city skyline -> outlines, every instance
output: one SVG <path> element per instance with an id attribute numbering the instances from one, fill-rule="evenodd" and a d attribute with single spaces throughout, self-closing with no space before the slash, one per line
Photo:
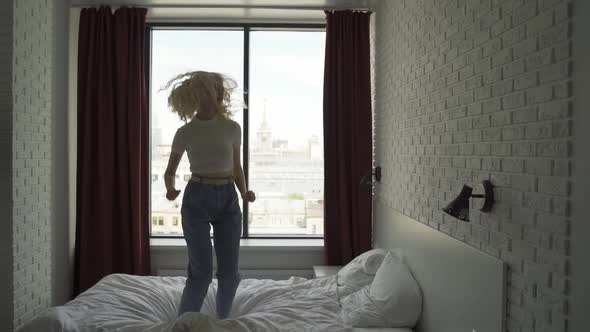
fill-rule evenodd
<path id="1" fill-rule="evenodd" d="M 307 149 L 295 149 L 273 144 L 263 144 L 264 139 L 272 138 L 272 131 L 263 121 L 256 131 L 257 146 L 262 148 L 251 150 L 250 188 L 257 193 L 257 201 L 251 205 L 248 217 L 250 233 L 256 235 L 323 235 L 323 152 L 318 139 L 311 139 Z M 163 175 L 170 151 L 170 145 L 152 145 L 152 234 L 181 236 L 182 232 L 180 208 L 181 200 L 171 201 L 166 200 L 163 179 Z M 190 178 L 191 174 L 187 158 L 184 154 L 176 174 L 177 188 L 182 190 Z M 151 129 L 157 132 L 157 126 Z"/>
<path id="2" fill-rule="evenodd" d="M 241 138 L 249 143 L 249 188 L 257 193 L 257 201 L 249 205 L 248 218 L 250 235 L 323 235 L 323 116 L 322 109 L 324 45 L 325 32 L 271 31 L 250 31 L 248 130 L 249 136 Z M 232 94 L 233 120 L 240 124 L 244 136 L 243 86 L 243 30 L 155 30 L 152 36 L 151 98 L 152 148 L 152 234 L 182 236 L 180 208 L 181 197 L 173 202 L 166 200 L 163 176 L 167 163 L 173 136 L 178 128 L 185 124 L 168 108 L 167 99 L 170 89 L 160 90 L 169 79 L 181 73 L 196 70 L 219 72 L 234 78 L 239 87 Z M 177 188 L 183 190 L 191 175 L 188 159 L 185 154 L 180 162 L 177 174 Z"/>

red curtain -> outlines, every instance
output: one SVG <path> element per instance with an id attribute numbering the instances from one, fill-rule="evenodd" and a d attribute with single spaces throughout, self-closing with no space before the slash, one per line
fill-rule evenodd
<path id="1" fill-rule="evenodd" d="M 372 167 L 372 128 L 370 74 L 370 52 L 369 31 L 370 13 L 346 11 L 326 12 L 327 18 L 324 84 L 324 136 L 325 174 L 324 187 L 325 193 L 324 232 L 326 265 L 343 265 L 359 254 L 371 249 L 372 213 L 371 209 L 372 201 L 371 187 L 360 183 L 361 179 Z"/>
<path id="2" fill-rule="evenodd" d="M 149 231 L 149 172 L 149 120 L 145 72 L 145 53 L 146 9 L 122 7 L 113 13 L 109 7 L 82 9 L 79 28 L 78 69 L 77 201 L 75 265 L 75 295 L 85 290 L 107 275 L 113 273 L 124 273 L 145 275 L 150 273 Z"/>

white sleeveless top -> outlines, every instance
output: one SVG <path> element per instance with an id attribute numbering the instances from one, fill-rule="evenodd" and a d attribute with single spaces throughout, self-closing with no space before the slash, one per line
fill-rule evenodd
<path id="1" fill-rule="evenodd" d="M 195 117 L 189 122 L 177 130 L 173 140 L 171 150 L 181 155 L 186 151 L 189 159 L 191 172 L 201 175 L 216 173 L 233 173 L 233 146 L 241 146 L 241 129 L 239 124 L 232 120 L 217 115 L 210 120 L 201 120 Z"/>

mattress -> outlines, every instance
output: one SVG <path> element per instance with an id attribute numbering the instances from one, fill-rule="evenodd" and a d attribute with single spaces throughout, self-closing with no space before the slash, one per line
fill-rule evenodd
<path id="1" fill-rule="evenodd" d="M 241 282 L 236 294 L 230 319 L 222 320 L 215 318 L 215 297 L 217 286 L 215 279 L 212 283 L 200 313 L 187 313 L 177 318 L 177 307 L 185 281 L 184 277 L 133 276 L 122 274 L 113 274 L 104 278 L 94 286 L 63 306 L 49 308 L 23 328 L 24 332 L 40 331 L 49 332 L 111 331 L 128 332 L 145 331 L 149 332 L 222 331 L 303 331 L 412 332 L 406 329 L 355 329 L 339 324 L 338 315 L 339 310 L 335 290 L 336 285 L 335 277 L 308 279 L 293 277 L 288 280 L 277 281 L 273 280 L 245 279 Z"/>
<path id="2" fill-rule="evenodd" d="M 218 331 L 253 331 L 344 331 L 367 332 L 412 332 L 407 329 L 362 329 L 343 326 L 338 319 L 339 306 L 336 297 L 336 277 L 312 279 L 293 277 L 288 280 L 268 280 L 250 279 L 242 280 L 236 294 L 230 319 L 222 320 L 215 318 L 215 296 L 217 289 L 216 279 L 212 282 L 200 313 L 187 313 L 177 318 L 178 305 L 185 280 L 184 277 L 133 276 L 124 274 L 113 274 L 104 278 L 94 286 L 63 306 L 49 308 L 25 326 L 21 331 L 26 332 L 42 331 L 47 332 L 72 332 L 111 331 L 128 332 L 145 331 L 149 332 Z"/>

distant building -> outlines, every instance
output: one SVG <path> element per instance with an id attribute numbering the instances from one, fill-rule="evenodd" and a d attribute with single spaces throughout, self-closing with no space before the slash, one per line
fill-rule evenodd
<path id="1" fill-rule="evenodd" d="M 272 133 L 267 121 L 266 107 L 263 112 L 263 119 L 256 133 L 257 138 L 256 151 L 259 152 L 270 152 L 273 150 Z"/>
<path id="2" fill-rule="evenodd" d="M 272 149 L 275 150 L 284 150 L 288 148 L 288 141 L 283 139 L 277 139 L 272 141 Z"/>
<path id="3" fill-rule="evenodd" d="M 323 146 L 318 137 L 314 135 L 307 140 L 307 146 L 290 146 L 287 140 L 273 139 L 273 134 L 264 109 L 263 118 L 256 131 L 256 139 L 250 150 L 249 187 L 256 192 L 257 199 L 255 203 L 249 205 L 249 234 L 268 235 L 277 234 L 300 235 L 323 234 Z M 159 144 L 152 149 L 152 214 L 151 227 L 153 235 L 182 235 L 182 222 L 180 214 L 181 197 L 172 203 L 165 198 L 165 188 L 163 176 L 170 152 L 170 145 Z M 185 155 L 179 166 L 175 185 L 182 190 L 191 177 L 188 160 Z M 152 143 L 157 143 L 161 138 L 161 129 L 152 127 Z"/>

